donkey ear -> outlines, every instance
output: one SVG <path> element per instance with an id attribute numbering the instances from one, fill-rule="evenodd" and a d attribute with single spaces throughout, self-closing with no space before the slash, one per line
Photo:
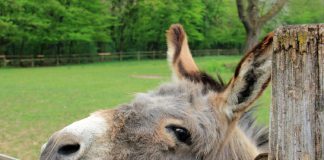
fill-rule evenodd
<path id="1" fill-rule="evenodd" d="M 170 26 L 170 27 L 167 31 L 166 35 L 167 39 L 167 43 L 168 49 L 167 54 L 169 63 L 173 72 L 174 77 L 178 79 L 187 79 L 192 76 L 199 72 L 199 70 L 192 57 L 189 47 L 186 34 L 181 24 L 174 24 Z"/>
<path id="2" fill-rule="evenodd" d="M 232 118 L 233 114 L 240 115 L 250 108 L 251 105 L 261 94 L 267 86 L 271 78 L 271 65 L 272 49 L 273 33 L 271 32 L 264 38 L 262 42 L 257 45 L 249 52 L 245 55 L 239 63 L 237 67 L 234 75 L 224 91 L 226 102 L 226 108 L 225 110 L 230 118 Z"/>

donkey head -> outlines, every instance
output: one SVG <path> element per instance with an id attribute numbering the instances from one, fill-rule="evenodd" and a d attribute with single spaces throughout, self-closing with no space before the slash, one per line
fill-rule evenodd
<path id="1" fill-rule="evenodd" d="M 164 84 L 154 91 L 138 94 L 132 102 L 120 106 L 115 109 L 103 110 L 92 113 L 89 117 L 74 123 L 53 134 L 47 143 L 42 146 L 41 160 L 53 159 L 67 160 L 86 159 L 104 159 L 111 160 L 134 159 L 138 160 L 153 159 L 169 160 L 174 159 L 184 159 L 188 160 L 199 159 L 253 159 L 260 152 L 258 139 L 261 135 L 261 131 L 252 127 L 250 134 L 247 128 L 251 128 L 251 121 L 242 121 L 246 111 L 250 109 L 251 104 L 255 101 L 265 88 L 270 80 L 271 55 L 270 48 L 272 40 L 272 34 L 267 37 L 241 60 L 236 69 L 234 76 L 226 86 L 219 80 L 215 80 L 210 76 L 200 71 L 193 60 L 188 46 L 186 34 L 181 25 L 172 25 L 167 32 L 168 52 L 168 57 L 173 73 L 174 81 L 168 84 Z M 245 126 L 242 122 L 247 122 Z"/>

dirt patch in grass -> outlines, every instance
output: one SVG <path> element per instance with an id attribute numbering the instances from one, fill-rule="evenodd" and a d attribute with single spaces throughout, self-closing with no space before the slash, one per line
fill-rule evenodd
<path id="1" fill-rule="evenodd" d="M 236 67 L 237 64 L 235 63 L 226 63 L 222 65 L 225 66 L 223 67 L 231 70 L 234 71 Z"/>
<path id="2" fill-rule="evenodd" d="M 145 79 L 162 79 L 163 77 L 159 75 L 131 75 L 132 78 Z"/>

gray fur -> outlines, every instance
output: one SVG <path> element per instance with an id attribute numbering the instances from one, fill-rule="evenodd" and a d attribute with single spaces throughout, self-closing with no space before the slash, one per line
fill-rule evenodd
<path id="1" fill-rule="evenodd" d="M 156 90 L 151 92 L 138 94 L 133 101 L 112 110 L 102 110 L 93 114 L 93 120 L 89 119 L 72 125 L 72 130 L 79 130 L 79 132 L 59 132 L 52 137 L 47 145 L 45 145 L 41 155 L 41 160 L 49 159 L 72 160 L 103 160 L 221 160 L 252 160 L 260 153 L 267 151 L 268 141 L 268 129 L 257 125 L 250 106 L 262 93 L 270 80 L 272 34 L 270 34 L 241 60 L 232 79 L 226 86 L 220 81 L 214 80 L 211 76 L 199 71 L 191 56 L 184 31 L 182 25 L 172 25 L 167 33 L 168 53 L 174 75 L 178 77 L 178 81 L 162 85 Z M 189 131 L 191 135 L 190 144 L 178 139 L 173 131 L 167 127 L 171 125 L 180 127 Z M 72 142 L 80 144 L 80 150 L 73 151 L 70 155 L 63 155 L 57 152 L 65 145 L 69 146 L 70 139 L 78 139 Z"/>
<path id="2" fill-rule="evenodd" d="M 264 127 L 260 126 L 257 122 L 254 114 L 257 108 L 256 109 L 257 105 L 250 110 L 244 114 L 240 120 L 239 125 L 240 127 L 244 132 L 252 141 L 259 149 L 259 150 L 263 152 L 267 152 L 268 150 L 269 135 L 269 131 L 268 127 Z"/>
<path id="3" fill-rule="evenodd" d="M 80 159 L 128 160 L 216 160 L 249 160 L 257 156 L 248 152 L 251 150 L 267 145 L 268 137 L 267 129 L 262 129 L 256 125 L 255 120 L 252 115 L 253 110 L 248 112 L 242 116 L 238 126 L 233 130 L 233 134 L 224 146 L 221 147 L 222 140 L 227 136 L 226 132 L 229 126 L 224 123 L 225 114 L 218 110 L 211 104 L 210 97 L 214 95 L 214 91 L 206 91 L 205 87 L 201 84 L 183 80 L 184 81 L 175 82 L 162 85 L 157 90 L 146 93 L 138 94 L 134 100 L 128 104 L 122 105 L 116 108 L 112 120 L 111 129 L 107 135 L 96 140 L 89 149 Z M 178 141 L 173 134 L 164 127 L 169 124 L 161 124 L 161 120 L 174 119 L 184 122 L 180 125 L 190 131 L 192 139 L 192 144 L 188 145 Z M 51 152 L 53 147 L 49 142 L 46 148 L 43 152 L 41 160 L 45 157 L 50 157 L 56 159 L 64 159 Z M 164 133 L 159 132 L 159 127 L 172 137 L 176 145 L 170 145 L 163 140 Z M 50 142 L 57 141 L 58 134 L 51 138 Z M 100 114 L 104 114 L 110 110 L 99 111 Z M 244 135 L 236 134 L 242 131 Z M 241 141 L 245 139 L 250 141 Z M 261 144 L 260 142 L 266 142 Z"/>
<path id="4" fill-rule="evenodd" d="M 126 120 L 121 130 L 118 134 L 114 142 L 114 149 L 110 152 L 110 156 L 125 159 L 159 159 L 163 160 L 198 159 L 218 159 L 223 156 L 226 160 L 234 159 L 244 153 L 239 152 L 233 153 L 229 150 L 221 155 L 216 154 L 220 141 L 224 136 L 225 127 L 215 115 L 217 114 L 208 101 L 209 93 L 205 94 L 204 89 L 202 85 L 186 81 L 179 81 L 181 82 L 162 85 L 157 91 L 153 91 L 146 94 L 140 94 L 129 104 L 121 106 L 117 110 L 118 113 L 114 121 L 124 121 L 117 118 Z M 176 148 L 170 148 L 166 145 L 162 143 L 152 143 L 152 139 L 155 135 L 155 127 L 159 125 L 159 120 L 171 118 L 179 119 L 184 122 L 183 126 L 191 132 L 193 143 L 190 147 L 178 141 Z M 261 129 L 255 125 L 255 120 L 248 111 L 242 118 L 240 122 L 240 128 L 245 132 L 247 137 L 256 144 L 263 138 L 267 138 L 266 133 L 266 129 Z M 244 148 L 237 149 L 244 152 Z"/>

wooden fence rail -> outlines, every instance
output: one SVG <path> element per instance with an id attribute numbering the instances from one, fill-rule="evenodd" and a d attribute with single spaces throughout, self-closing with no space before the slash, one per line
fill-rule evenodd
<path id="1" fill-rule="evenodd" d="M 324 24 L 312 25 L 288 26 L 277 29 L 275 33 L 273 48 L 272 83 L 272 104 L 270 118 L 270 149 L 269 160 L 324 160 Z"/>
<path id="2" fill-rule="evenodd" d="M 159 59 L 166 58 L 166 51 L 140 51 L 136 52 L 123 52 L 109 53 L 87 54 L 83 54 L 61 55 L 5 55 L 0 55 L 0 67 L 13 66 L 26 66 L 30 67 L 39 66 L 48 66 L 55 65 L 74 64 L 87 63 L 98 62 L 113 61 L 136 60 L 155 59 Z M 212 49 L 210 50 L 193 50 L 192 52 L 193 56 L 200 56 L 221 55 L 236 55 L 240 53 L 238 49 Z"/>

